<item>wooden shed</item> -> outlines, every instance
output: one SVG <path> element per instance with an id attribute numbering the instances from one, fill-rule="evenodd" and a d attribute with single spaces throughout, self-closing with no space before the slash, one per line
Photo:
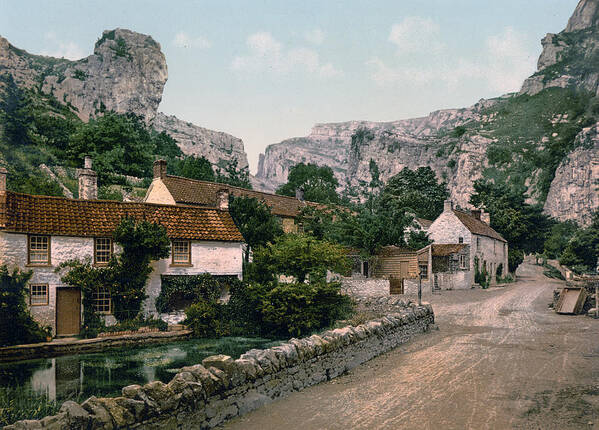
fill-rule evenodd
<path id="1" fill-rule="evenodd" d="M 380 278 L 389 279 L 390 283 L 391 294 L 403 294 L 403 279 L 413 279 L 418 277 L 418 259 L 417 252 L 412 250 L 395 246 L 386 246 L 381 249 L 373 259 L 371 273 L 373 277 Z"/>

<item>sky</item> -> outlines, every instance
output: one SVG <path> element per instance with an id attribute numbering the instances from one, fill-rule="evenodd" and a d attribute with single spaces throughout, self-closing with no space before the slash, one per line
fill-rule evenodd
<path id="1" fill-rule="evenodd" d="M 0 34 L 14 45 L 31 53 L 76 59 L 90 55 L 103 30 L 120 27 L 151 35 L 161 46 L 167 60 L 169 76 L 159 110 L 200 126 L 229 133 L 243 139 L 252 172 L 256 171 L 259 154 L 269 145 L 288 138 L 308 135 L 313 124 L 355 120 L 388 121 L 421 116 L 438 109 L 470 106 L 479 100 L 518 90 L 523 80 L 535 71 L 543 35 L 562 31 L 578 0 L 451 0 L 243 1 L 64 1 L 0 0 Z"/>

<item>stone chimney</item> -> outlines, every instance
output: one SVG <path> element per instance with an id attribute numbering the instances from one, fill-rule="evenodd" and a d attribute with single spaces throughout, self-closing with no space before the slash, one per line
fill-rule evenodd
<path id="1" fill-rule="evenodd" d="M 488 213 L 483 210 L 481 211 L 480 220 L 488 225 L 490 225 L 490 214 Z"/>
<path id="2" fill-rule="evenodd" d="M 79 187 L 79 199 L 88 200 L 92 200 L 97 199 L 98 191 L 97 180 L 97 176 L 96 172 L 92 170 L 92 160 L 90 156 L 85 156 L 83 169 L 78 169 Z"/>
<path id="3" fill-rule="evenodd" d="M 165 160 L 159 159 L 154 162 L 153 167 L 153 179 L 162 178 L 160 179 L 165 178 L 167 170 L 167 163 Z"/>
<path id="4" fill-rule="evenodd" d="M 303 188 L 299 187 L 301 188 L 296 189 L 295 195 L 297 200 L 302 201 L 304 201 L 304 192 Z"/>
<path id="5" fill-rule="evenodd" d="M 7 175 L 8 173 L 6 169 L 0 166 L 0 227 L 5 227 L 6 223 L 6 202 L 7 180 Z"/>
<path id="6" fill-rule="evenodd" d="M 217 196 L 217 208 L 222 211 L 228 211 L 229 209 L 229 190 L 227 189 L 222 189 L 218 191 Z"/>
<path id="7" fill-rule="evenodd" d="M 473 217 L 479 220 L 481 220 L 481 210 L 477 209 L 473 209 L 475 210 L 471 210 L 471 213 Z"/>
<path id="8" fill-rule="evenodd" d="M 449 212 L 453 211 L 453 204 L 452 200 L 449 199 L 444 201 L 444 212 Z"/>

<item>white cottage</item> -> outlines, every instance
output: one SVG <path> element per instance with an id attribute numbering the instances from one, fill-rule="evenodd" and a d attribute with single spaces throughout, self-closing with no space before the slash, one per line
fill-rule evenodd
<path id="1" fill-rule="evenodd" d="M 198 207 L 96 200 L 97 193 L 95 173 L 91 169 L 91 161 L 86 160 L 86 168 L 80 170 L 80 199 L 72 199 L 14 193 L 6 190 L 6 170 L 0 167 L 0 264 L 32 271 L 29 302 L 32 315 L 42 324 L 51 326 L 55 335 L 78 335 L 81 322 L 81 292 L 62 283 L 55 269 L 62 262 L 72 259 L 88 259 L 98 266 L 106 265 L 114 252 L 119 252 L 112 241 L 112 233 L 124 216 L 163 224 L 172 243 L 170 257 L 153 263 L 154 269 L 146 287 L 148 298 L 144 304 L 144 313 L 155 314 L 155 301 L 161 290 L 161 275 L 193 275 L 205 273 L 216 275 L 242 277 L 243 238 L 230 216 L 227 205 L 220 207 Z M 111 311 L 111 299 L 109 290 L 101 290 L 94 295 L 96 311 L 109 315 Z"/>
<path id="2" fill-rule="evenodd" d="M 429 238 L 436 244 L 451 244 L 455 245 L 464 244 L 469 246 L 461 248 L 460 252 L 452 252 L 459 259 L 456 271 L 462 271 L 463 281 L 454 284 L 452 288 L 470 288 L 474 283 L 475 269 L 477 265 L 482 272 L 483 266 L 491 276 L 491 282 L 495 283 L 496 275 L 505 276 L 508 272 L 508 242 L 490 226 L 490 219 L 489 214 L 479 210 L 475 210 L 468 212 L 454 209 L 452 201 L 446 200 L 444 206 L 444 211 L 432 224 L 428 229 Z M 467 251 L 467 255 L 462 255 Z"/>

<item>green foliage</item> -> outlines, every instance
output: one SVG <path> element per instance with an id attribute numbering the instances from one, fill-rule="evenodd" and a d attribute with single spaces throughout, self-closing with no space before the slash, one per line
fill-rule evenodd
<path id="1" fill-rule="evenodd" d="M 129 49 L 127 45 L 125 40 L 121 37 L 117 38 L 115 42 L 116 42 L 115 46 L 110 46 L 110 49 L 113 50 L 116 56 L 125 58 L 129 61 L 132 61 L 133 58 L 129 51 Z"/>
<path id="2" fill-rule="evenodd" d="M 283 233 L 280 221 L 275 216 L 271 214 L 270 208 L 262 202 L 254 198 L 242 197 L 232 197 L 230 202 L 229 211 L 238 228 L 243 236 L 248 247 L 245 253 L 245 261 L 248 262 L 251 251 L 258 246 L 263 246 L 272 241 Z"/>
<path id="3" fill-rule="evenodd" d="M 34 343 L 45 341 L 46 338 L 50 333 L 48 329 L 42 329 L 33 319 L 28 310 L 26 303 L 26 298 L 28 291 L 27 284 L 33 272 L 23 272 L 16 268 L 10 273 L 6 265 L 0 267 L 0 346 Z"/>
<path id="4" fill-rule="evenodd" d="M 216 176 L 212 167 L 212 164 L 204 157 L 187 156 L 186 157 L 169 160 L 168 165 L 169 173 L 175 175 L 193 179 L 214 182 L 216 181 Z"/>
<path id="5" fill-rule="evenodd" d="M 298 282 L 303 283 L 309 276 L 310 282 L 318 282 L 326 279 L 327 270 L 337 273 L 345 273 L 349 270 L 350 266 L 346 250 L 342 247 L 333 243 L 316 239 L 312 236 L 301 234 L 286 234 L 277 238 L 266 246 L 255 250 L 254 259 L 257 264 L 270 268 L 270 272 L 295 277 Z"/>
<path id="6" fill-rule="evenodd" d="M 547 277 L 554 279 L 565 280 L 565 279 L 561 272 L 556 268 L 546 263 L 542 264 L 546 270 L 544 270 L 543 274 Z"/>
<path id="7" fill-rule="evenodd" d="M 487 289 L 490 284 L 490 276 L 487 271 L 485 263 L 481 264 L 478 259 L 479 258 L 475 258 L 475 272 L 474 277 L 475 283 L 479 284 L 483 289 Z"/>
<path id="8" fill-rule="evenodd" d="M 161 275 L 161 291 L 156 300 L 156 309 L 162 313 L 180 309 L 182 304 L 189 303 L 193 303 L 202 300 L 209 302 L 215 302 L 220 298 L 221 292 L 221 284 L 212 276 L 208 273 L 199 275 L 185 275 L 181 276 L 173 275 Z"/>
<path id="9" fill-rule="evenodd" d="M 331 325 L 335 320 L 343 318 L 351 313 L 352 306 L 351 299 L 347 296 L 340 294 L 340 283 L 319 283 L 310 284 L 300 283 L 278 285 L 267 293 L 262 302 L 262 310 L 263 320 L 273 333 L 283 335 L 302 336 Z"/>
<path id="10" fill-rule="evenodd" d="M 456 165 L 457 164 L 455 159 L 452 159 L 448 161 L 447 166 L 448 168 L 453 169 Z"/>
<path id="11" fill-rule="evenodd" d="M 121 191 L 113 186 L 103 186 L 98 187 L 98 199 L 104 200 L 108 200 L 123 201 L 123 195 Z"/>
<path id="12" fill-rule="evenodd" d="M 523 262 L 524 258 L 524 253 L 521 249 L 515 248 L 510 248 L 508 254 L 508 268 L 510 273 L 515 273 L 515 272 L 519 265 Z"/>
<path id="13" fill-rule="evenodd" d="M 351 143 L 350 147 L 352 155 L 356 158 L 361 158 L 361 150 L 362 146 L 373 140 L 375 136 L 371 130 L 367 128 L 360 127 L 352 134 L 351 139 Z"/>
<path id="14" fill-rule="evenodd" d="M 7 386 L 3 384 L 0 388 L 0 427 L 8 426 L 22 420 L 28 420 L 41 419 L 47 416 L 56 415 L 59 410 L 61 405 L 54 401 L 49 400 L 46 396 L 33 397 L 20 387 Z"/>
<path id="15" fill-rule="evenodd" d="M 339 185 L 332 169 L 327 166 L 319 166 L 310 163 L 308 164 L 300 163 L 290 168 L 288 176 L 288 182 L 277 189 L 276 194 L 294 197 L 296 196 L 296 190 L 300 189 L 303 190 L 305 200 L 321 203 L 339 203 L 339 198 L 336 189 Z"/>
<path id="16" fill-rule="evenodd" d="M 223 309 L 223 305 L 213 302 L 209 302 L 201 299 L 186 310 L 186 318 L 182 323 L 192 330 L 195 337 L 216 337 L 228 335 L 229 331 L 227 326 L 224 322 L 222 317 L 224 313 Z"/>
<path id="17" fill-rule="evenodd" d="M 585 228 L 580 229 L 575 232 L 565 247 L 559 258 L 560 263 L 570 268 L 578 273 L 595 272 L 599 255 L 599 213 L 595 213 L 591 225 Z"/>
<path id="18" fill-rule="evenodd" d="M 462 137 L 467 131 L 467 129 L 465 126 L 461 125 L 456 127 L 452 130 L 451 135 L 453 137 L 458 138 Z"/>
<path id="19" fill-rule="evenodd" d="M 224 169 L 220 169 L 217 175 L 216 182 L 222 183 L 247 189 L 252 189 L 252 187 L 249 176 L 249 171 L 247 167 L 243 168 L 239 168 L 237 159 L 231 159 L 226 165 Z"/>
<path id="20" fill-rule="evenodd" d="M 427 233 L 421 230 L 416 231 L 410 231 L 407 242 L 406 244 L 408 248 L 415 250 L 419 250 L 432 243 Z"/>
<path id="21" fill-rule="evenodd" d="M 555 259 L 559 257 L 565 249 L 568 243 L 579 228 L 577 224 L 571 221 L 564 222 L 557 222 L 552 226 L 550 231 L 544 244 L 544 254 L 551 259 Z"/>
<path id="22" fill-rule="evenodd" d="M 85 81 L 87 78 L 87 73 L 79 69 L 76 69 L 73 74 L 73 77 L 82 81 Z"/>
<path id="23" fill-rule="evenodd" d="M 153 328 L 157 328 L 161 331 L 166 331 L 168 328 L 168 324 L 164 321 L 160 319 L 150 318 L 145 318 L 141 316 L 138 316 L 132 319 L 123 320 L 115 325 L 108 327 L 103 327 L 100 332 L 107 333 L 125 331 L 134 331 L 138 330 L 143 327 Z"/>
<path id="24" fill-rule="evenodd" d="M 225 307 L 224 315 L 229 324 L 231 334 L 245 336 L 267 334 L 267 329 L 264 324 L 262 314 L 263 299 L 276 284 L 272 280 L 262 283 L 258 282 L 248 281 L 233 283 L 230 289 L 230 297 Z"/>
<path id="25" fill-rule="evenodd" d="M 396 175 L 389 179 L 382 193 L 382 205 L 389 205 L 392 200 L 399 207 L 406 211 L 413 212 L 416 216 L 431 220 L 434 220 L 443 210 L 443 203 L 449 196 L 449 192 L 445 183 L 438 183 L 435 173 L 430 167 L 421 167 L 415 170 L 405 168 Z"/>

